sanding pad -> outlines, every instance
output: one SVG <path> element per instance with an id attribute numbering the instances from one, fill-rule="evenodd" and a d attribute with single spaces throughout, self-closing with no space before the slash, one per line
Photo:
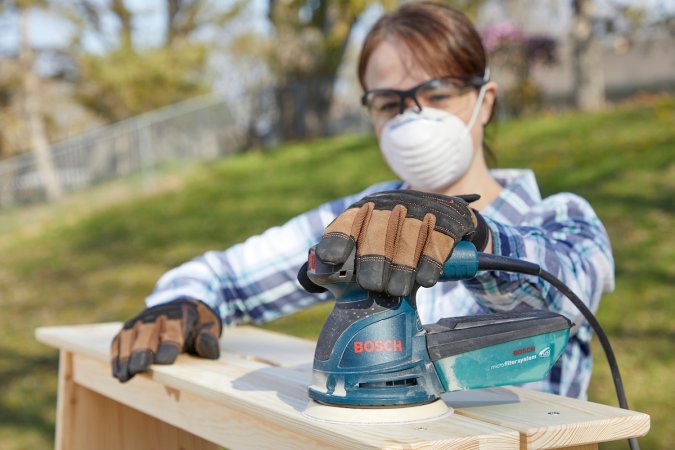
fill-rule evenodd
<path id="1" fill-rule="evenodd" d="M 362 424 L 396 424 L 422 422 L 436 419 L 453 413 L 453 409 L 449 407 L 440 399 L 425 405 L 382 408 L 360 408 L 329 406 L 310 400 L 302 414 L 313 420 L 332 423 L 344 423 L 357 425 Z"/>

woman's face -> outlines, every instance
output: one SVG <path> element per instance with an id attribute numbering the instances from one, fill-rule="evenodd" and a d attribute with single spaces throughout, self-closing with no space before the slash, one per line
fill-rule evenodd
<path id="1" fill-rule="evenodd" d="M 433 78 L 442 77 L 448 74 L 428 73 L 417 64 L 414 57 L 405 45 L 400 44 L 395 39 L 391 38 L 383 41 L 375 48 L 368 61 L 364 75 L 364 81 L 367 90 L 378 89 L 386 89 L 407 90 Z M 454 114 L 466 123 L 469 122 L 477 97 L 477 92 L 474 88 L 467 92 L 454 98 L 450 112 Z M 489 110 L 486 116 L 482 110 L 471 132 L 475 147 L 482 148 L 483 124 L 489 120 Z M 375 132 L 379 138 L 383 128 L 384 122 L 374 122 Z M 490 108 L 481 108 L 490 110 L 494 97 L 493 91 L 489 100 Z M 413 99 L 406 99 L 410 106 L 414 106 Z M 489 83 L 486 89 L 494 91 L 494 87 Z M 420 104 L 422 107 L 431 105 Z"/>

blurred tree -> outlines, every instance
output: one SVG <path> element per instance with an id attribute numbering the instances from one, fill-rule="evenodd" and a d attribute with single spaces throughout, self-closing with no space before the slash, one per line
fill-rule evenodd
<path id="1" fill-rule="evenodd" d="M 277 128 L 280 139 L 296 139 L 324 134 L 329 129 L 329 113 L 332 101 L 334 84 L 347 46 L 352 28 L 361 14 L 372 4 L 379 4 L 391 9 L 397 2 L 393 0 L 374 1 L 364 0 L 343 0 L 339 1 L 317 0 L 268 0 L 268 19 L 273 28 L 271 36 L 267 39 L 249 34 L 239 39 L 234 48 L 241 54 L 255 54 L 264 59 L 274 77 L 276 105 L 279 111 Z"/>
<path id="2" fill-rule="evenodd" d="M 481 7 L 485 4 L 487 0 L 444 0 L 443 2 L 447 4 L 452 7 L 461 11 L 466 15 L 474 22 Z M 519 2 L 523 0 L 515 0 Z"/>
<path id="3" fill-rule="evenodd" d="M 9 56 L 2 58 L 0 66 L 0 117 L 3 125 L 0 129 L 0 158 L 34 149 L 40 175 L 50 199 L 59 198 L 63 191 L 52 160 L 49 141 L 63 136 L 59 127 L 63 125 L 64 107 L 72 114 L 74 98 L 105 121 L 113 121 L 210 91 L 210 85 L 207 68 L 210 46 L 200 33 L 210 26 L 217 27 L 236 16 L 245 1 L 233 0 L 224 5 L 216 0 L 166 0 L 165 14 L 166 18 L 165 35 L 159 44 L 149 46 L 135 40 L 144 33 L 136 28 L 141 14 L 158 14 L 157 9 L 149 10 L 144 6 L 135 5 L 139 10 L 130 10 L 131 3 L 120 0 L 81 0 L 72 2 L 60 0 L 0 0 L 0 12 L 5 20 L 14 26 L 3 27 L 2 34 L 10 42 L 17 41 L 16 47 Z M 70 44 L 52 45 L 37 49 L 28 38 L 29 23 L 36 9 L 43 9 L 50 18 L 70 30 Z M 92 36 L 97 36 L 102 48 L 96 55 L 89 51 Z M 5 173 L 2 182 L 6 187 L 14 183 L 7 179 L 17 175 Z M 64 133 L 80 130 L 86 126 L 80 123 Z M 76 120 L 93 118 L 78 111 Z M 31 34 L 31 40 L 42 35 L 34 30 Z M 89 35 L 89 43 L 81 42 L 84 35 Z M 58 98 L 54 103 L 46 100 Z"/>
<path id="4" fill-rule="evenodd" d="M 206 41 L 195 39 L 194 35 L 207 26 L 220 26 L 237 15 L 244 2 L 234 1 L 225 9 L 215 1 L 201 0 L 166 0 L 166 34 L 162 44 L 152 48 L 142 48 L 134 42 L 134 14 L 123 0 L 112 0 L 108 8 L 101 7 L 101 2 L 94 0 L 81 0 L 75 4 L 75 13 L 84 19 L 82 25 L 97 33 L 109 46 L 106 52 L 100 55 L 85 52 L 79 44 L 77 60 L 80 72 L 77 83 L 77 98 L 86 106 L 108 121 L 115 121 L 211 91 L 207 65 L 211 47 Z M 105 15 L 112 15 L 119 24 L 118 35 L 112 40 L 103 25 Z"/>
<path id="5" fill-rule="evenodd" d="M 2 127 L 0 127 L 0 159 L 12 156 L 23 151 L 28 144 L 24 144 L 24 139 L 22 136 L 21 126 L 19 96 L 22 83 L 21 70 L 19 65 L 18 58 L 3 58 L 0 62 L 0 123 L 2 123 Z"/>
<path id="6" fill-rule="evenodd" d="M 502 97 L 505 101 L 504 108 L 509 115 L 518 116 L 522 114 L 536 112 L 541 106 L 541 90 L 537 84 L 532 78 L 532 69 L 535 64 L 550 65 L 557 63 L 557 41 L 551 36 L 543 34 L 528 34 L 519 26 L 510 22 L 492 23 L 481 30 L 481 36 L 492 68 L 501 72 L 506 79 L 505 93 Z"/>
<path id="7" fill-rule="evenodd" d="M 5 62 L 9 70 L 3 80 L 7 83 L 0 89 L 4 92 L 2 104 L 4 116 L 8 116 L 7 129 L 2 131 L 5 144 L 11 140 L 10 134 L 18 135 L 16 140 L 15 149 L 23 150 L 32 149 L 35 153 L 37 170 L 44 186 L 46 195 L 49 200 L 55 200 L 63 196 L 63 188 L 55 167 L 50 146 L 45 123 L 45 113 L 42 107 L 41 93 L 42 89 L 42 81 L 35 69 L 35 53 L 29 39 L 30 14 L 33 9 L 46 7 L 46 2 L 39 0 L 5 0 L 0 5 L 5 10 L 11 10 L 19 17 L 17 58 L 14 63 Z"/>
<path id="8" fill-rule="evenodd" d="M 675 35 L 673 7 L 665 7 L 666 2 L 654 2 L 650 4 L 621 1 L 600 2 L 592 0 L 571 0 L 573 15 L 570 25 L 570 37 L 572 45 L 572 65 L 574 77 L 573 83 L 575 104 L 579 109 L 588 110 L 599 108 L 605 104 L 605 89 L 603 59 L 603 44 L 607 44 L 610 38 L 625 51 L 630 47 L 633 37 L 640 34 L 648 35 L 664 31 L 666 35 Z M 651 8 L 651 14 L 647 13 Z"/>
<path id="9" fill-rule="evenodd" d="M 538 2 L 534 0 L 504 0 L 500 2 L 493 2 L 492 6 L 500 6 L 502 12 L 510 22 L 520 27 L 519 34 L 524 34 L 533 18 L 531 10 L 550 8 L 551 12 L 560 13 L 560 8 L 570 8 L 567 36 L 571 51 L 572 95 L 576 106 L 583 110 L 595 109 L 603 106 L 605 102 L 605 91 L 603 55 L 613 39 L 616 47 L 620 46 L 625 51 L 632 41 L 632 34 L 645 32 L 649 28 L 673 33 L 673 9 L 666 7 L 664 1 L 639 4 L 623 0 L 570 0 L 563 2 Z M 551 40 L 551 36 L 517 36 L 506 32 L 504 43 L 498 51 L 499 57 L 492 60 L 505 59 L 506 54 L 511 54 L 513 60 L 507 62 L 510 72 L 521 72 L 519 89 L 506 92 L 507 103 L 536 101 L 538 96 L 537 86 L 528 81 L 521 69 L 526 67 L 523 57 L 534 45 L 546 54 L 555 42 Z M 499 24 L 487 31 L 494 36 L 500 32 Z M 546 55 L 543 62 L 550 60 Z M 494 52 L 494 46 L 489 51 Z"/>
<path id="10" fill-rule="evenodd" d="M 580 110 L 589 110 L 603 107 L 605 100 L 605 89 L 602 59 L 602 49 L 597 32 L 594 28 L 594 7 L 593 0 L 572 0 L 573 16 L 570 33 L 572 44 L 572 62 L 574 79 L 573 84 L 575 103 Z"/>
<path id="11" fill-rule="evenodd" d="M 76 96 L 81 103 L 106 120 L 112 122 L 205 93 L 210 90 L 205 68 L 208 52 L 206 46 L 194 44 L 173 48 L 164 47 L 137 52 L 129 48 L 122 47 L 102 56 L 83 53 L 78 57 L 80 72 L 77 83 Z"/>

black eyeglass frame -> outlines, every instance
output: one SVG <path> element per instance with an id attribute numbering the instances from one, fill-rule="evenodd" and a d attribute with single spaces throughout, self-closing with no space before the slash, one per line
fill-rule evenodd
<path id="1" fill-rule="evenodd" d="M 431 83 L 438 82 L 445 80 L 450 80 L 459 81 L 464 83 L 460 89 L 479 88 L 488 83 L 489 79 L 487 76 L 483 77 L 475 75 L 468 80 L 462 79 L 456 77 L 448 76 L 434 78 L 421 83 L 407 90 L 386 89 L 386 88 L 369 90 L 363 93 L 361 97 L 361 103 L 363 107 L 368 107 L 368 96 L 373 93 L 378 94 L 391 94 L 398 95 L 400 99 L 400 115 L 405 111 L 405 102 L 407 98 L 411 98 L 415 103 L 417 107 L 421 110 L 422 108 L 416 96 L 417 91 L 421 88 L 430 85 Z"/>

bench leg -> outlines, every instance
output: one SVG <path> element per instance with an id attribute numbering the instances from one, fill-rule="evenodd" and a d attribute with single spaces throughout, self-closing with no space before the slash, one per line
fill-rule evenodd
<path id="1" fill-rule="evenodd" d="M 81 386 L 73 381 L 73 354 L 62 350 L 60 356 L 57 408 L 56 450 L 116 450 L 120 449 L 129 450 L 156 448 L 171 450 L 191 449 L 198 450 L 217 450 L 221 447 L 190 433 L 175 427 Z"/>
<path id="2" fill-rule="evenodd" d="M 72 440 L 74 423 L 73 416 L 75 410 L 75 406 L 73 374 L 73 357 L 72 353 L 65 350 L 61 350 L 59 356 L 58 384 L 57 391 L 56 433 L 55 438 L 55 450 L 67 450 L 73 448 Z"/>

